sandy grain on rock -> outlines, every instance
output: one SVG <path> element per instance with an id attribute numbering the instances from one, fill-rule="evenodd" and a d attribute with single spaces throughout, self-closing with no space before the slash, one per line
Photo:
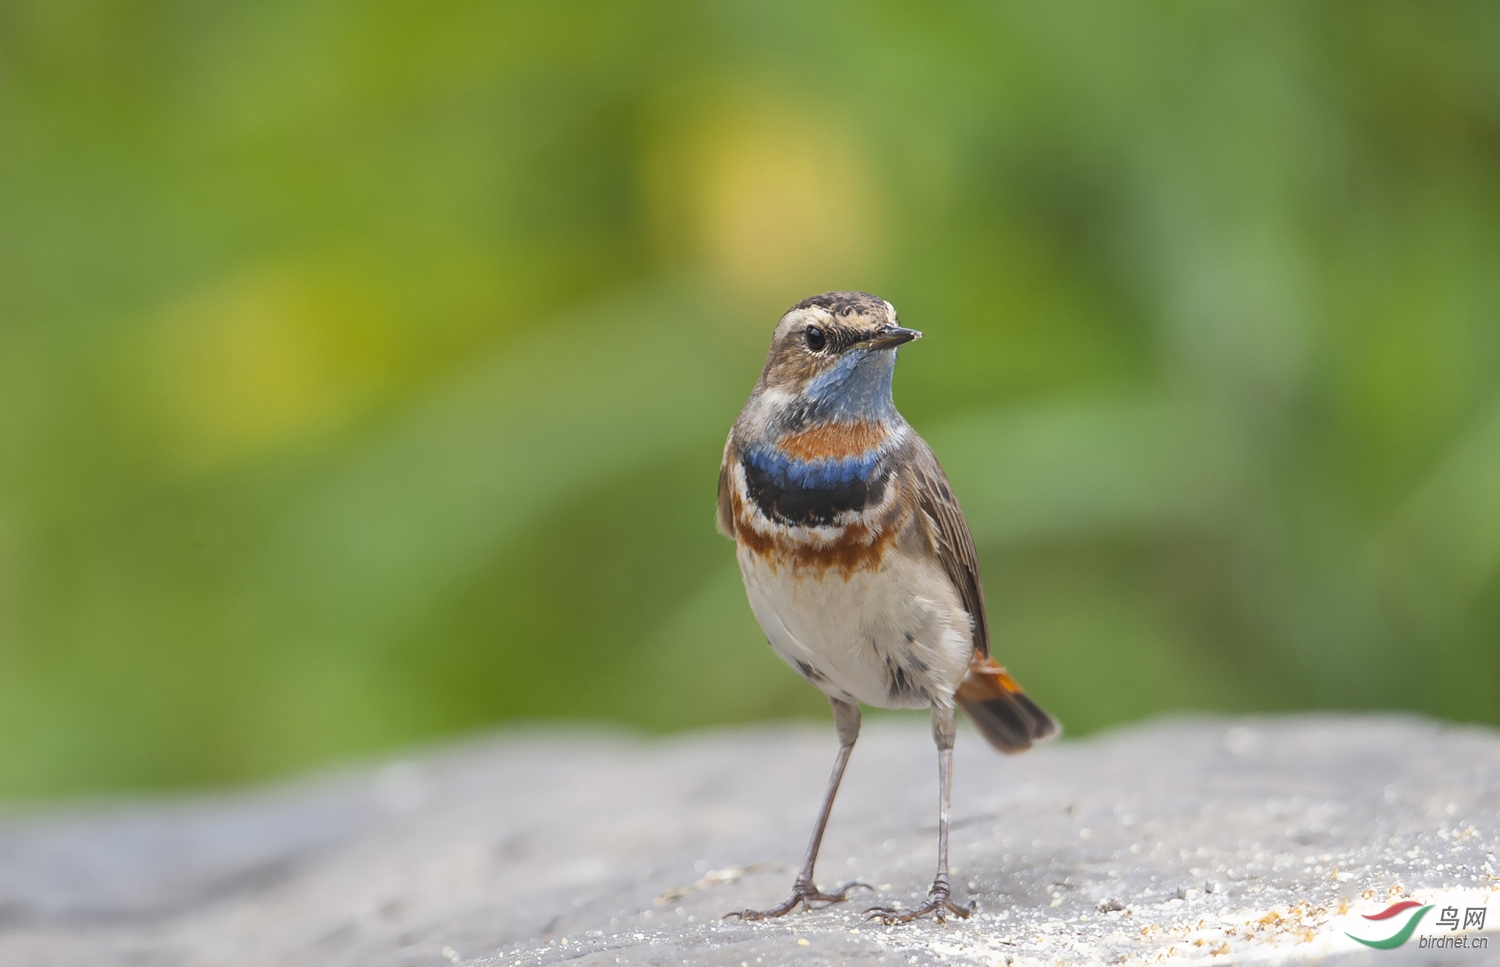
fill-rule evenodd
<path id="1" fill-rule="evenodd" d="M 764 924 L 722 920 L 723 912 L 780 901 L 795 869 L 835 745 L 831 727 L 771 726 L 647 741 L 617 734 L 513 732 L 370 769 L 353 769 L 269 790 L 173 803 L 140 803 L 0 822 L 0 965 L 447 965 L 1114 964 L 1374 961 L 1342 934 L 1351 917 L 1399 898 L 1451 890 L 1500 910 L 1495 852 L 1500 848 L 1500 735 L 1398 716 L 1310 716 L 1284 719 L 1162 721 L 1002 759 L 969 734 L 959 737 L 952 851 L 958 892 L 976 898 L 980 912 L 970 920 L 888 927 L 862 919 L 866 905 L 921 900 L 934 866 L 935 758 L 922 720 L 875 720 L 857 748 L 824 847 L 818 878 L 826 885 L 860 878 L 880 888 L 844 904 Z M 1432 959 L 1414 945 L 1380 954 L 1382 967 Z"/>

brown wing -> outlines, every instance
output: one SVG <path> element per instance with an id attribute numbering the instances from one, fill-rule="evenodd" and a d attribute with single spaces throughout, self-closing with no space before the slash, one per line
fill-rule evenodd
<path id="1" fill-rule="evenodd" d="M 929 525 L 930 536 L 946 573 L 955 586 L 973 622 L 974 645 L 981 655 L 989 656 L 989 637 L 977 554 L 971 533 L 945 475 L 932 451 L 920 438 L 916 437 L 912 465 L 916 481 L 918 505 Z"/>

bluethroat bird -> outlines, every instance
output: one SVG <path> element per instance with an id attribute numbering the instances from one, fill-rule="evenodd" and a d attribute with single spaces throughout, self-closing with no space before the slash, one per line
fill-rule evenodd
<path id="1" fill-rule="evenodd" d="M 836 793 L 860 729 L 860 703 L 890 709 L 929 708 L 939 764 L 938 869 L 926 901 L 909 911 L 877 906 L 868 913 L 889 923 L 951 913 L 966 918 L 974 908 L 951 899 L 948 840 L 956 704 L 962 707 L 981 734 L 1000 752 L 1016 753 L 1059 731 L 1055 723 L 991 657 L 978 562 L 970 530 L 934 453 L 896 410 L 891 391 L 897 348 L 922 334 L 899 325 L 893 305 L 863 292 L 828 292 L 797 303 L 779 320 L 762 374 L 728 436 L 718 483 L 717 525 L 736 545 L 738 563 L 751 608 L 775 652 L 830 700 L 840 745 L 804 860 L 789 897 L 775 908 L 730 913 L 745 920 L 777 917 L 814 902 L 842 902 L 858 882 L 824 893 L 814 885 L 814 865 Z"/>

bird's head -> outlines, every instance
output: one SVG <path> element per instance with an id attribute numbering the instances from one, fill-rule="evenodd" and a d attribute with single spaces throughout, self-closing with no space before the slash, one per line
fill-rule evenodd
<path id="1" fill-rule="evenodd" d="M 863 292 L 828 292 L 800 301 L 783 316 L 774 333 L 765 368 L 756 389 L 764 402 L 774 404 L 782 426 L 818 421 L 878 421 L 895 415 L 891 386 L 897 347 L 921 336 L 921 332 L 901 327 L 892 304 Z"/>

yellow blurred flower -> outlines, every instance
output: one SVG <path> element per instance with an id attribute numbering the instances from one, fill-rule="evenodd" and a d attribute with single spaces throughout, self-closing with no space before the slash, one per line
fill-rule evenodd
<path id="1" fill-rule="evenodd" d="M 279 447 L 316 438 L 343 425 L 370 404 L 391 375 L 396 354 L 392 330 L 380 299 L 371 295 L 368 285 L 339 274 L 279 266 L 258 268 L 170 307 L 150 332 L 144 370 L 150 423 L 172 468 L 190 473 L 211 471 Z"/>
<path id="2" fill-rule="evenodd" d="M 727 99 L 687 115 L 691 119 L 661 139 L 650 167 L 653 202 L 670 235 L 685 235 L 693 252 L 718 278 L 748 296 L 792 300 L 813 291 L 864 286 L 884 247 L 880 190 L 868 156 L 851 125 L 842 118 L 783 101 Z"/>

